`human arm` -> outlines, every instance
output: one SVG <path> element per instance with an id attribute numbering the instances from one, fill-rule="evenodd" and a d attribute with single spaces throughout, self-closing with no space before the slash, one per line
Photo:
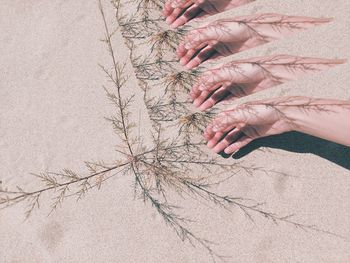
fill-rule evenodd
<path id="1" fill-rule="evenodd" d="M 251 102 L 240 105 L 219 114 L 207 128 L 204 133 L 205 138 L 208 146 L 218 153 L 223 151 L 227 154 L 231 154 L 236 152 L 254 140 L 260 138 L 292 131 L 297 131 L 345 145 L 350 147 L 350 101 L 323 99 L 319 99 L 304 97 L 285 97 Z"/>

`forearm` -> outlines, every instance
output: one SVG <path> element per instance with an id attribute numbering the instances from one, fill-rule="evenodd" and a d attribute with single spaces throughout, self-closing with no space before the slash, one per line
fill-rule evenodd
<path id="1" fill-rule="evenodd" d="M 317 99 L 302 97 L 295 97 L 293 103 L 289 105 L 285 105 L 283 111 L 287 119 L 292 125 L 293 130 L 301 132 L 328 140 L 345 145 L 350 147 L 350 101 L 323 99 Z"/>

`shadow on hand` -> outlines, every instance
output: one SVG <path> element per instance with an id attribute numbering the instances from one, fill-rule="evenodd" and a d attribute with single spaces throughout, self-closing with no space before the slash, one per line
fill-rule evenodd
<path id="1" fill-rule="evenodd" d="M 262 147 L 281 149 L 291 152 L 302 153 L 311 153 L 319 156 L 345 168 L 350 170 L 350 147 L 348 147 L 341 145 L 305 134 L 296 132 L 291 132 L 283 134 L 269 137 L 259 139 L 252 142 L 231 157 L 235 159 L 239 159 L 249 154 L 253 151 Z"/>

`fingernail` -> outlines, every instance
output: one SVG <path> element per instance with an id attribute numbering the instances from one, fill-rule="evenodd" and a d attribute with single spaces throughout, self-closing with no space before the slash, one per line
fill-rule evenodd
<path id="1" fill-rule="evenodd" d="M 186 49 L 190 49 L 191 45 L 190 47 L 190 43 L 185 43 L 184 46 Z"/>

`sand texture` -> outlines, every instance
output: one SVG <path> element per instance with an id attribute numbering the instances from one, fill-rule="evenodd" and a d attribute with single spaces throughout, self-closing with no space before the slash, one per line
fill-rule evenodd
<path id="1" fill-rule="evenodd" d="M 20 186 L 33 189 L 39 186 L 38 179 L 29 174 L 44 171 L 57 171 L 66 167 L 76 171 L 86 171 L 84 161 L 98 161 L 113 162 L 121 155 L 114 150 L 122 143 L 104 117 L 111 116 L 115 111 L 101 86 L 110 84 L 98 64 L 110 66 L 110 57 L 102 40 L 105 35 L 97 0 L 2 0 L 0 8 L 0 133 L 0 188 Z M 254 199 L 264 204 L 265 210 L 281 215 L 293 214 L 296 221 L 338 234 L 346 238 L 338 237 L 318 231 L 304 231 L 284 222 L 276 224 L 260 215 L 256 215 L 253 222 L 238 208 L 227 211 L 205 201 L 199 202 L 187 196 L 182 197 L 170 192 L 169 196 L 181 206 L 184 215 L 196 220 L 191 229 L 201 236 L 217 243 L 214 247 L 220 254 L 229 256 L 226 261 L 231 263 L 295 263 L 299 262 L 316 263 L 350 263 L 350 148 L 297 133 L 290 133 L 256 142 L 239 153 L 238 159 L 228 158 L 221 161 L 230 164 L 241 162 L 248 166 L 262 168 L 250 175 L 244 172 L 238 173 L 217 188 L 220 192 Z M 208 263 L 212 261 L 207 251 L 198 244 L 194 247 L 180 239 L 151 205 L 134 196 L 134 177 L 125 175 L 115 177 L 105 182 L 100 189 L 92 189 L 78 202 L 73 198 L 68 198 L 48 216 L 53 192 L 43 196 L 39 208 L 26 220 L 24 202 L 0 211 L 0 262 L 7 263 L 95 262 L 100 263 Z M 333 22 L 297 34 L 226 58 L 219 62 L 240 58 L 278 54 L 286 54 L 313 57 L 350 59 L 350 1 L 298 0 L 258 0 L 253 3 L 210 18 L 206 21 L 224 17 L 265 12 L 318 17 L 335 17 Z M 319 72 L 239 100 L 238 103 L 250 100 L 281 96 L 297 95 L 350 100 L 350 84 L 349 63 Z M 123 96 L 135 95 L 131 107 L 132 117 L 137 127 L 134 132 L 142 137 L 146 145 L 150 145 L 152 124 L 144 102 L 143 91 L 130 61 L 130 51 L 118 30 L 114 39 L 117 61 L 125 61 L 128 85 Z M 108 24 L 113 30 L 117 25 L 113 6 L 107 0 L 103 2 Z M 137 53 L 147 52 L 147 46 L 137 47 Z M 175 133 L 178 131 L 170 128 L 165 133 Z M 152 90 L 158 96 L 162 91 Z M 216 64 L 207 63 L 206 68 Z"/>

